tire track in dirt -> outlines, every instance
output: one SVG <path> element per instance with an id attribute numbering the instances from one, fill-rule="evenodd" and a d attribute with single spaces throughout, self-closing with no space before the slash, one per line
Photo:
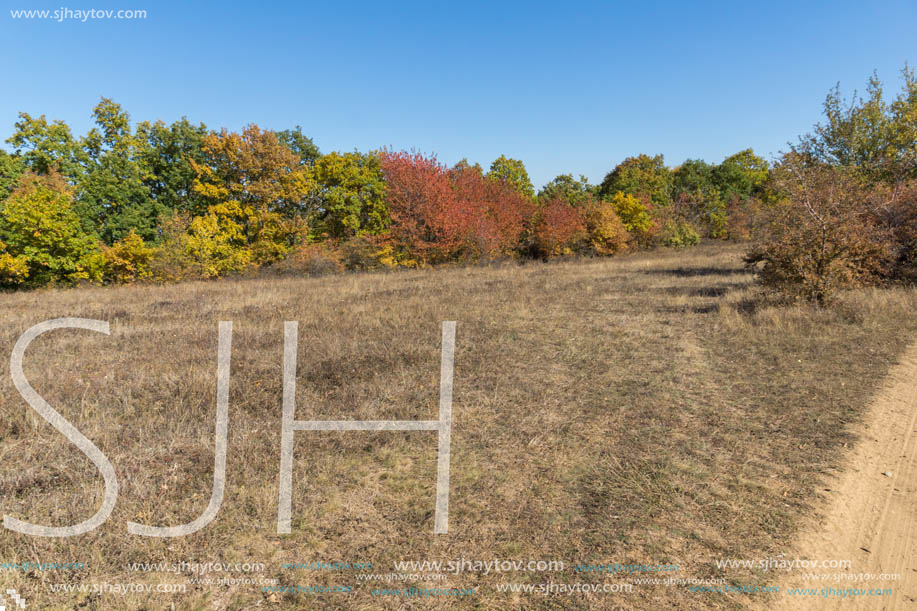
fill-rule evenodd
<path id="1" fill-rule="evenodd" d="M 830 489 L 819 520 L 804 528 L 790 557 L 815 560 L 851 560 L 851 569 L 794 569 L 779 585 L 782 589 L 761 608 L 784 610 L 864 609 L 873 610 L 917 609 L 917 343 L 910 346 L 897 365 L 893 367 L 869 408 L 860 430 L 860 439 L 846 458 L 843 471 L 825 486 Z M 787 594 L 787 588 L 848 589 L 892 588 L 892 596 L 795 596 Z M 845 573 L 900 574 L 900 580 L 835 581 L 823 580 L 801 580 L 801 573 Z"/>

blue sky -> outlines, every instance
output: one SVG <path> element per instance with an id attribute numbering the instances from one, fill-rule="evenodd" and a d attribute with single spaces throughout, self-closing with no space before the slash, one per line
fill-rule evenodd
<path id="1" fill-rule="evenodd" d="M 90 111 L 102 95 L 117 100 L 138 120 L 188 118 L 215 128 L 239 129 L 250 121 L 275 130 L 300 124 L 323 151 L 392 147 L 433 152 L 450 165 L 464 156 L 485 165 L 501 154 L 523 159 L 537 187 L 560 173 L 584 174 L 595 182 L 623 158 L 638 153 L 663 154 L 671 167 L 690 157 L 715 162 L 747 146 L 770 158 L 818 120 L 824 95 L 838 80 L 846 93 L 862 88 L 875 69 L 891 94 L 899 88 L 898 74 L 906 61 L 917 63 L 917 2 L 906 0 L 870 2 L 479 2 L 182 2 L 139 0 L 0 0 L 0 140 L 9 137 L 19 110 L 65 120 L 80 134 L 90 127 Z M 13 20 L 11 9 L 146 9 L 146 20 Z"/>

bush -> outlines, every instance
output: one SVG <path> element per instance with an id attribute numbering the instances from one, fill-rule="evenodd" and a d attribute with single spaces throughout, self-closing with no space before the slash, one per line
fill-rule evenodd
<path id="1" fill-rule="evenodd" d="M 7 245 L 0 241 L 0 286 L 14 286 L 22 284 L 27 280 L 29 275 L 28 264 L 28 258 L 23 255 L 13 255 L 7 252 Z"/>
<path id="2" fill-rule="evenodd" d="M 372 271 L 385 267 L 380 261 L 382 247 L 377 244 L 378 238 L 367 236 L 359 236 L 342 242 L 338 247 L 338 255 L 344 268 L 351 271 Z"/>
<path id="3" fill-rule="evenodd" d="M 700 237 L 697 231 L 690 223 L 683 221 L 668 221 L 663 226 L 660 232 L 659 239 L 664 246 L 671 247 L 686 247 L 698 245 L 700 241 Z"/>
<path id="4" fill-rule="evenodd" d="M 211 206 L 207 214 L 193 217 L 186 214 L 175 214 L 162 220 L 162 245 L 152 265 L 153 276 L 160 281 L 176 281 L 194 278 L 210 278 L 241 272 L 253 264 L 252 248 L 246 245 L 241 225 L 232 215 L 223 212 L 225 206 Z"/>
<path id="5" fill-rule="evenodd" d="M 103 246 L 102 251 L 105 279 L 120 283 L 129 283 L 151 279 L 153 275 L 152 265 L 157 249 L 147 245 L 141 237 L 132 229 L 129 234 L 111 246 Z"/>
<path id="6" fill-rule="evenodd" d="M 883 192 L 882 198 L 888 200 L 888 204 L 879 209 L 879 218 L 882 226 L 888 233 L 891 240 L 892 263 L 888 271 L 888 276 L 890 280 L 912 283 L 917 282 L 917 182 L 911 181 L 900 185 L 894 189 L 883 186 L 876 187 Z"/>
<path id="7" fill-rule="evenodd" d="M 738 195 L 733 195 L 726 204 L 727 225 L 726 238 L 733 241 L 747 241 L 760 232 L 765 208 L 763 202 L 755 197 L 743 198 Z"/>
<path id="8" fill-rule="evenodd" d="M 318 242 L 302 245 L 291 252 L 286 259 L 270 266 L 269 270 L 280 275 L 303 276 L 310 276 L 314 277 L 343 272 L 345 268 L 341 254 L 331 242 Z"/>
<path id="9" fill-rule="evenodd" d="M 823 165 L 791 152 L 774 170 L 778 188 L 785 198 L 768 211 L 765 228 L 746 256 L 746 264 L 758 271 L 761 282 L 767 287 L 786 296 L 805 299 L 825 305 L 839 289 L 880 281 L 888 272 L 894 252 L 889 232 L 881 226 L 877 212 L 882 206 L 881 197 L 874 191 L 868 191 L 844 168 Z"/>

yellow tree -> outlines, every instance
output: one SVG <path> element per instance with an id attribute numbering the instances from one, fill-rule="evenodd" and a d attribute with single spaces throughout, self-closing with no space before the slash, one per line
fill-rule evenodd
<path id="1" fill-rule="evenodd" d="M 16 188 L 0 207 L 0 285 L 13 286 L 22 284 L 37 285 L 101 280 L 103 261 L 95 238 L 85 233 L 73 205 L 72 193 L 60 175 L 52 169 L 48 175 L 39 176 L 29 172 L 21 177 Z"/>
<path id="2" fill-rule="evenodd" d="M 226 265 L 215 263 L 209 267 L 218 271 L 226 267 L 235 270 L 243 261 L 258 264 L 272 262 L 284 257 L 295 244 L 305 236 L 311 211 L 308 204 L 314 184 L 309 167 L 302 164 L 295 154 L 279 140 L 274 132 L 261 130 L 257 125 L 249 125 L 240 134 L 223 131 L 219 134 L 210 134 L 204 137 L 202 146 L 204 163 L 191 162 L 197 174 L 193 189 L 210 204 L 206 215 L 193 219 L 189 227 L 193 237 L 189 242 L 200 257 L 228 260 Z"/>

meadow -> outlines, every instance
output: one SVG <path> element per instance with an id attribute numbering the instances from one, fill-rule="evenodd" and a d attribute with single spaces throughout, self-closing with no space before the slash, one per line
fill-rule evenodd
<path id="1" fill-rule="evenodd" d="M 40 609 L 411 609 L 415 608 L 544 609 L 743 608 L 755 595 L 696 593 L 684 586 L 637 584 L 630 593 L 550 595 L 499 592 L 499 584 L 630 583 L 630 577 L 572 570 L 580 564 L 675 564 L 680 579 L 725 577 L 732 585 L 767 585 L 770 574 L 748 570 L 719 571 L 715 559 L 772 557 L 782 552 L 817 504 L 820 482 L 837 468 L 842 450 L 853 442 L 869 396 L 917 332 L 917 289 L 863 288 L 842 293 L 833 307 L 769 305 L 742 264 L 743 245 L 720 243 L 600 259 L 560 260 L 306 278 L 266 276 L 209 281 L 26 291 L 1 295 L 0 353 L 9 354 L 18 337 L 33 324 L 62 316 L 109 321 L 111 336 L 76 330 L 55 330 L 36 339 L 26 353 L 25 373 L 35 390 L 108 455 L 120 480 L 119 501 L 107 523 L 88 534 L 67 538 L 37 538 L 6 531 L 0 537 L 0 562 L 82 562 L 82 569 L 0 571 L 0 582 Z M 0 376 L 0 493 L 3 514 L 45 525 L 69 525 L 90 517 L 103 500 L 103 481 L 90 461 L 24 403 L 8 374 Z M 437 445 L 431 432 L 296 432 L 291 535 L 277 535 L 284 321 L 299 321 L 297 419 L 432 420 L 438 416 L 441 326 L 442 320 L 456 320 L 449 534 L 433 535 Z M 127 534 L 125 521 L 172 526 L 192 521 L 208 506 L 213 476 L 217 323 L 233 320 L 226 491 L 220 512 L 206 528 L 185 537 L 154 539 Z M 425 587 L 474 588 L 475 595 L 427 598 L 371 595 L 370 590 L 411 585 L 363 582 L 356 573 L 393 573 L 396 560 L 563 560 L 565 571 L 481 573 L 470 570 Z M 285 586 L 350 586 L 352 593 L 266 592 L 257 584 L 215 586 L 189 583 L 186 574 L 130 571 L 130 563 L 184 562 L 264 563 L 264 572 L 192 576 L 270 578 Z M 52 592 L 52 585 L 121 582 L 187 584 L 185 594 Z M 372 571 L 288 569 L 282 564 L 372 562 Z"/>

